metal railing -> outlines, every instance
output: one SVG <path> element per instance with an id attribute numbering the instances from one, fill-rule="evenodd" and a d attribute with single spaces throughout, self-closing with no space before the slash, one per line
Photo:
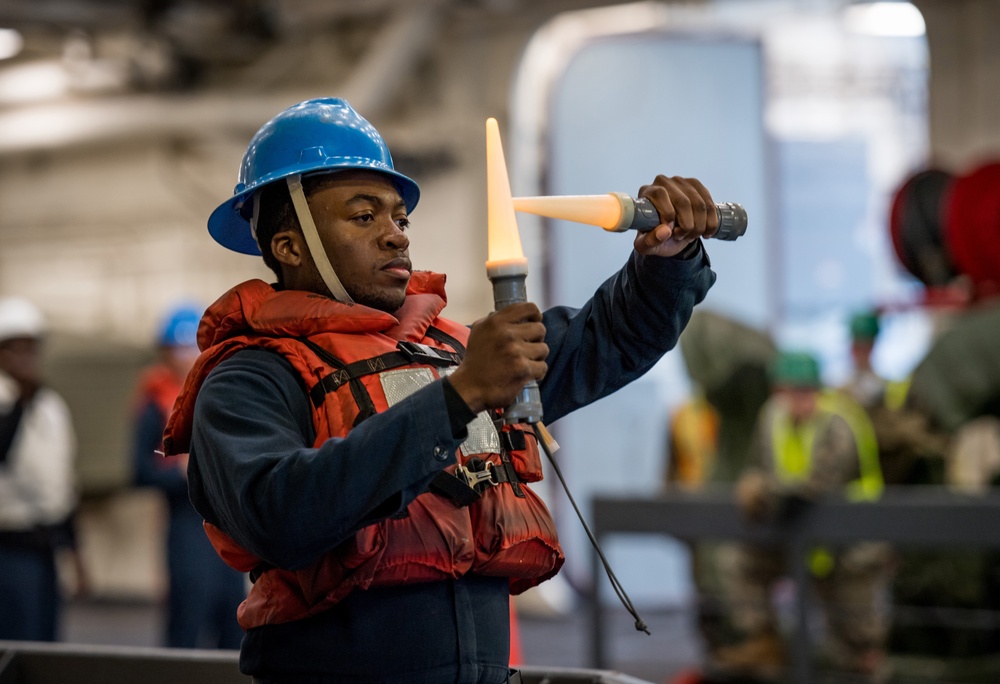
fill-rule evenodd
<path id="1" fill-rule="evenodd" d="M 700 492 L 675 491 L 652 497 L 594 497 L 592 504 L 592 529 L 599 542 L 611 534 L 628 533 L 662 534 L 689 542 L 701 540 L 737 541 L 782 546 L 789 561 L 789 575 L 798 587 L 808 586 L 807 550 L 819 543 L 844 543 L 862 541 L 884 541 L 895 545 L 940 548 L 1000 549 L 1000 494 L 975 496 L 958 494 L 942 487 L 915 487 L 888 487 L 879 500 L 870 502 L 849 502 L 836 498 L 806 506 L 797 517 L 777 524 L 749 523 L 737 510 L 730 487 L 713 487 Z M 812 650 L 809 628 L 808 592 L 796 591 L 796 626 L 790 664 L 792 681 L 803 684 L 815 681 L 810 662 Z M 590 620 L 592 667 L 601 668 L 608 663 L 600 588 L 606 584 L 598 557 L 594 553 L 592 567 L 594 583 Z"/>
<path id="2" fill-rule="evenodd" d="M 129 647 L 28 642 L 0 641 L 0 684 L 139 684 L 250 684 L 251 679 L 238 670 L 238 652 L 230 651 Z M 651 684 L 645 681 L 613 671 L 570 668 L 530 666 L 521 668 L 523 684 Z"/>

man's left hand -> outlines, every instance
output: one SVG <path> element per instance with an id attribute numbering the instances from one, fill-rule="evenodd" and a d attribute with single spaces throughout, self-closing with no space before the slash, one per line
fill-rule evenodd
<path id="1" fill-rule="evenodd" d="M 718 218 L 714 202 L 709 192 L 701 182 L 694 178 L 670 177 L 658 175 L 652 184 L 641 186 L 638 196 L 648 198 L 657 210 L 662 221 L 654 230 L 638 234 L 634 242 L 634 249 L 642 255 L 673 256 L 681 252 L 692 242 L 703 236 L 712 236 L 718 229 Z"/>

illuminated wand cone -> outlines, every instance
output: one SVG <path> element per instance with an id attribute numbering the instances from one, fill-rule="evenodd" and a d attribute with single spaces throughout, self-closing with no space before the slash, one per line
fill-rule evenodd
<path id="1" fill-rule="evenodd" d="M 488 259 L 486 263 L 487 274 L 493 285 L 495 308 L 498 311 L 512 304 L 527 301 L 525 282 L 528 271 L 528 264 L 522 250 L 506 165 L 497 120 L 491 117 L 486 121 L 487 145 L 488 224 Z M 531 381 L 519 394 L 515 402 L 504 411 L 504 421 L 508 423 L 536 423 L 542 419 L 542 407 L 537 383 Z"/>
<path id="2" fill-rule="evenodd" d="M 540 216 L 599 226 L 609 231 L 615 231 L 623 222 L 623 204 L 618 195 L 609 193 L 600 195 L 550 196 L 512 198 L 512 203 L 516 211 L 535 214 Z"/>
<path id="3" fill-rule="evenodd" d="M 511 191 L 497 122 L 495 118 L 489 118 L 486 123 L 487 141 L 488 225 L 488 258 L 486 265 L 488 276 L 491 280 L 498 277 L 520 277 L 522 284 L 528 272 L 528 264 L 522 250 Z M 526 301 L 524 295 L 512 301 Z M 498 301 L 497 309 L 503 308 Z"/>
<path id="4" fill-rule="evenodd" d="M 515 211 L 535 214 L 540 216 L 598 226 L 609 232 L 623 232 L 629 230 L 644 232 L 652 230 L 663 222 L 656 208 L 648 198 L 634 198 L 620 191 L 599 195 L 519 197 L 512 200 Z M 715 203 L 718 226 L 713 233 L 702 236 L 727 241 L 733 241 L 745 234 L 748 222 L 746 211 L 740 204 L 728 203 Z"/>

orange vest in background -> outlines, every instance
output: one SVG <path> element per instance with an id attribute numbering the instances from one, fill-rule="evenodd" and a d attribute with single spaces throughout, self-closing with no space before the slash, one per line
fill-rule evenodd
<path id="1" fill-rule="evenodd" d="M 669 482 L 687 488 L 696 488 L 704 484 L 710 476 L 716 460 L 718 451 L 719 416 L 716 410 L 702 397 L 698 396 L 690 399 L 679 406 L 673 413 L 670 420 L 670 453 Z"/>

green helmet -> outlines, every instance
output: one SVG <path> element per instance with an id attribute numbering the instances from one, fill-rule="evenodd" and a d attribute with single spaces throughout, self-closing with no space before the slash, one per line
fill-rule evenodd
<path id="1" fill-rule="evenodd" d="M 850 325 L 850 332 L 852 340 L 874 341 L 878 336 L 880 329 L 880 324 L 878 315 L 873 312 L 863 312 L 855 315 L 851 318 Z"/>
<path id="2" fill-rule="evenodd" d="M 818 389 L 822 386 L 819 363 L 815 357 L 805 352 L 792 352 L 786 351 L 778 354 L 771 368 L 771 378 L 774 385 L 779 386 L 807 389 Z"/>

